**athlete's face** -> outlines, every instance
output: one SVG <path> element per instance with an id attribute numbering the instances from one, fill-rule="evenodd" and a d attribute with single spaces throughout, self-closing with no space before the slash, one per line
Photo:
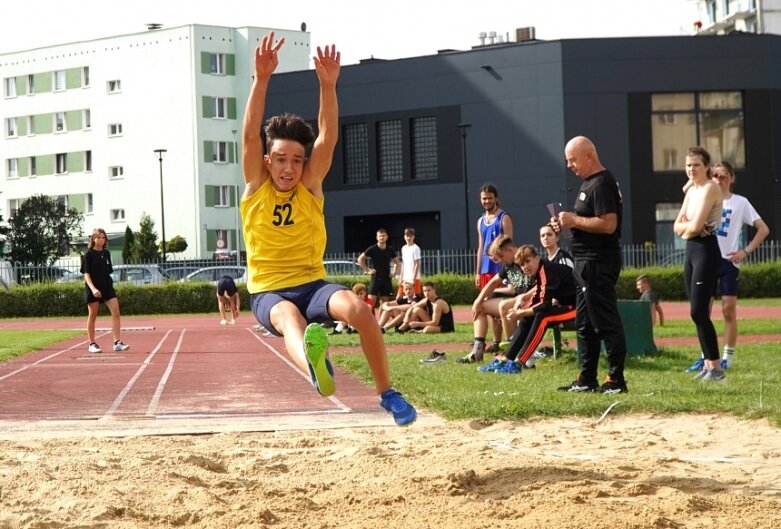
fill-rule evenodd
<path id="1" fill-rule="evenodd" d="M 436 290 L 433 288 L 428 286 L 424 286 L 422 290 L 424 296 L 430 301 L 432 301 L 436 299 L 437 293 L 436 295 Z"/>
<path id="2" fill-rule="evenodd" d="M 734 175 L 731 175 L 727 168 L 722 166 L 718 166 L 711 170 L 713 181 L 719 185 L 724 195 L 728 195 L 730 192 L 730 188 L 735 179 Z"/>
<path id="3" fill-rule="evenodd" d="M 489 212 L 493 212 L 497 206 L 497 198 L 495 194 L 488 192 L 480 192 L 480 198 L 481 204 L 484 209 Z"/>
<path id="4" fill-rule="evenodd" d="M 411 298 L 414 296 L 414 286 L 410 285 L 404 285 L 403 288 L 404 297 Z"/>
<path id="5" fill-rule="evenodd" d="M 302 178 L 305 160 L 305 150 L 303 145 L 298 142 L 291 140 L 280 139 L 274 141 L 271 146 L 269 154 L 264 156 L 264 160 L 269 171 L 274 188 L 283 192 L 292 190 Z"/>
<path id="6" fill-rule="evenodd" d="M 388 237 L 387 233 L 383 232 L 377 232 L 376 234 L 376 238 L 377 242 L 381 245 L 383 245 L 387 242 L 388 238 Z"/>
<path id="7" fill-rule="evenodd" d="M 707 177 L 707 168 L 702 159 L 698 156 L 686 156 L 686 173 L 688 178 L 693 181 L 700 182 Z"/>

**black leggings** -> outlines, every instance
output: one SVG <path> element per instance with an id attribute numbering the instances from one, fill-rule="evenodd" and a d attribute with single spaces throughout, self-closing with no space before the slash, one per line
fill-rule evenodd
<path id="1" fill-rule="evenodd" d="M 717 335 L 710 316 L 710 303 L 715 287 L 721 261 L 721 256 L 716 236 L 705 236 L 687 240 L 685 251 L 684 279 L 687 295 L 690 301 L 690 316 L 696 327 L 700 345 L 704 358 L 708 360 L 719 360 Z"/>

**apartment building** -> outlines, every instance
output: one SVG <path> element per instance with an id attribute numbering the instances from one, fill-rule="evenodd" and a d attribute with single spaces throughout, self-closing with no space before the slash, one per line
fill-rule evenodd
<path id="1" fill-rule="evenodd" d="M 737 31 L 751 33 L 768 33 L 781 34 L 781 0 L 696 0 L 701 19 L 696 24 L 696 28 L 700 34 L 711 34 L 722 35 Z"/>
<path id="2" fill-rule="evenodd" d="M 1 88 L 0 111 L 3 133 L 0 142 L 0 212 L 7 221 L 27 197 L 43 193 L 84 213 L 83 233 L 89 234 L 94 227 L 102 227 L 109 233 L 114 250 L 118 250 L 126 227 L 137 231 L 142 214 L 151 215 L 159 238 L 164 231 L 167 240 L 178 235 L 188 240 L 188 256 L 209 257 L 216 249 L 242 249 L 237 197 L 243 180 L 239 162 L 241 121 L 251 82 L 254 50 L 269 29 L 256 27 L 233 28 L 202 25 L 189 25 L 172 28 L 157 28 L 137 33 L 0 55 Z M 287 44 L 281 49 L 279 72 L 309 69 L 311 64 L 310 34 L 303 31 L 275 30 L 278 37 L 284 36 Z"/>

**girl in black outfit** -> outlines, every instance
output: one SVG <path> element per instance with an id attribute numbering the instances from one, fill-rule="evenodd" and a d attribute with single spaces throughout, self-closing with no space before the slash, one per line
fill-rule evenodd
<path id="1" fill-rule="evenodd" d="M 85 283 L 85 300 L 87 304 L 88 312 L 87 328 L 89 343 L 88 352 L 93 353 L 99 353 L 103 351 L 95 341 L 95 322 L 97 318 L 100 303 L 105 303 L 111 314 L 112 318 L 113 350 L 118 352 L 128 350 L 129 346 L 121 341 L 120 332 L 120 312 L 119 303 L 113 287 L 113 281 L 110 275 L 113 271 L 110 252 L 106 249 L 107 241 L 107 234 L 102 228 L 98 228 L 93 231 L 88 244 L 88 249 L 84 257 L 83 268 Z"/>

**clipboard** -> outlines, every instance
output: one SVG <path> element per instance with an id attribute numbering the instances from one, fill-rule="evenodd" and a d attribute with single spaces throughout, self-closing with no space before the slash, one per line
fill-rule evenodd
<path id="1" fill-rule="evenodd" d="M 550 217 L 558 219 L 558 215 L 563 209 L 561 203 L 548 203 L 546 207 Z M 559 236 L 565 238 L 572 238 L 572 233 L 569 228 L 560 227 Z"/>

